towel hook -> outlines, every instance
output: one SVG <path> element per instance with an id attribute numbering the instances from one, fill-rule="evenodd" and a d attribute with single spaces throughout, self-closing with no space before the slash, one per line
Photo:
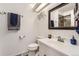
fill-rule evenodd
<path id="1" fill-rule="evenodd" d="M 0 14 L 4 15 L 5 14 L 7 13 L 5 12 L 0 12 Z"/>

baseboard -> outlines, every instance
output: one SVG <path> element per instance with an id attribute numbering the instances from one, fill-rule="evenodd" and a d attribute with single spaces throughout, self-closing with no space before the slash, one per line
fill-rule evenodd
<path id="1" fill-rule="evenodd" d="M 28 51 L 20 53 L 19 53 L 14 56 L 28 56 Z"/>

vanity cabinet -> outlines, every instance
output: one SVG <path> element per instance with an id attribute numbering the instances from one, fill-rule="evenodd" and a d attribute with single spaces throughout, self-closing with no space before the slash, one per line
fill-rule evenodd
<path id="1" fill-rule="evenodd" d="M 48 39 L 50 38 L 45 38 L 41 39 L 38 39 L 39 49 L 39 56 L 79 56 L 79 51 L 78 53 L 79 49 L 79 45 L 73 45 L 68 42 L 65 41 L 64 43 L 57 41 L 53 40 L 56 38 Z"/>
<path id="2" fill-rule="evenodd" d="M 66 55 L 56 50 L 55 49 L 48 46 L 41 42 L 38 42 L 39 46 L 39 55 L 42 56 L 66 56 Z"/>

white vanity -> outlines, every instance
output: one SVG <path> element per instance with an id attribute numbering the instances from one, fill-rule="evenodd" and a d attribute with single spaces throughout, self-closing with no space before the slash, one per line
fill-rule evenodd
<path id="1" fill-rule="evenodd" d="M 68 43 L 64 43 L 57 41 L 52 40 L 54 39 L 43 38 L 45 39 L 38 39 L 39 49 L 39 55 L 42 56 L 79 56 L 79 46 L 75 45 L 67 44 Z"/>

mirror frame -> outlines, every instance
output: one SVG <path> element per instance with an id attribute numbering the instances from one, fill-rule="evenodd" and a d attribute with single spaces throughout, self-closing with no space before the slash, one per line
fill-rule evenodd
<path id="1" fill-rule="evenodd" d="M 73 30 L 77 27 L 50 27 L 51 23 L 50 25 L 50 17 L 51 19 L 50 15 L 51 17 L 51 12 L 56 10 L 70 3 L 62 3 L 57 6 L 53 8 L 48 11 L 48 29 L 56 29 L 60 30 L 58 29 L 69 30 Z"/>

